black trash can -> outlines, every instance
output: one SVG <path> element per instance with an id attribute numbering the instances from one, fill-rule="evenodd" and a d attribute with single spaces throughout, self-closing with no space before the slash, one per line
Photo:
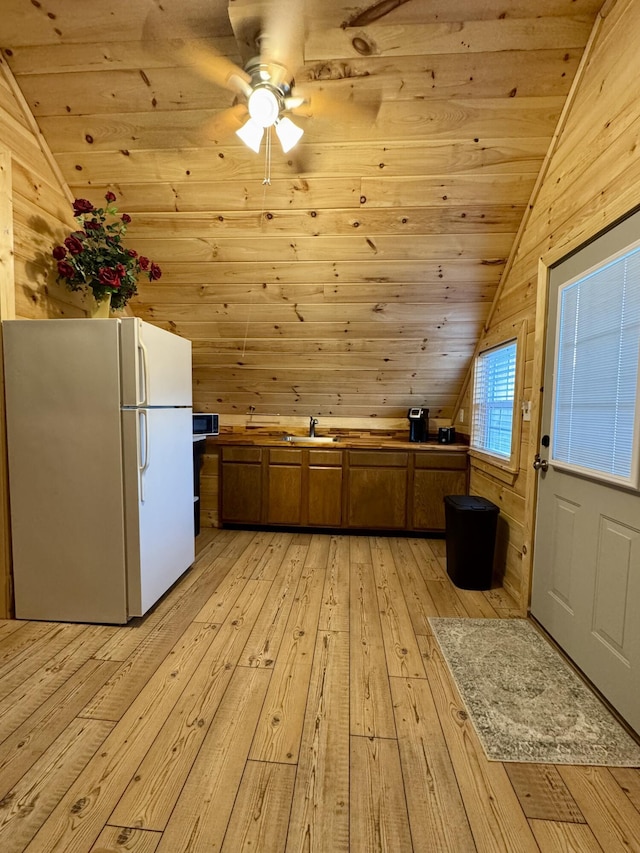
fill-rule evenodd
<path id="1" fill-rule="evenodd" d="M 481 497 L 465 495 L 449 495 L 444 498 L 445 506 L 447 573 L 456 586 L 463 589 L 483 590 L 491 588 L 497 521 L 499 507 L 487 499 Z"/>

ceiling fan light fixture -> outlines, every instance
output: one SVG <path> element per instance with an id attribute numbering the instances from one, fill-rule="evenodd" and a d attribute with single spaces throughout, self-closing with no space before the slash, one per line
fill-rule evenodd
<path id="1" fill-rule="evenodd" d="M 283 152 L 286 153 L 294 147 L 303 135 L 304 131 L 288 118 L 284 117 L 275 122 L 275 130 L 280 142 Z"/>
<path id="2" fill-rule="evenodd" d="M 251 117 L 260 127 L 264 128 L 272 126 L 277 121 L 280 110 L 280 104 L 276 95 L 268 86 L 259 86 L 253 90 L 248 100 L 248 109 Z"/>
<path id="3" fill-rule="evenodd" d="M 264 127 L 258 123 L 253 118 L 249 118 L 245 124 L 235 132 L 239 138 L 250 148 L 256 153 L 259 153 L 260 147 L 264 132 Z"/>

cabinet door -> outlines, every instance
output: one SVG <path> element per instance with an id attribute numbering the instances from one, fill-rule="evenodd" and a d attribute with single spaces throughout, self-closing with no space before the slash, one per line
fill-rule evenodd
<path id="1" fill-rule="evenodd" d="M 414 475 L 413 504 L 413 528 L 425 530 L 440 531 L 445 531 L 445 518 L 444 499 L 445 495 L 466 494 L 466 471 L 416 469 Z"/>
<path id="2" fill-rule="evenodd" d="M 348 526 L 355 528 L 401 529 L 406 526 L 407 468 L 375 468 L 359 467 L 350 469 L 349 477 L 348 512 Z"/>
<path id="3" fill-rule="evenodd" d="M 287 465 L 274 465 L 270 464 L 268 470 L 268 492 L 267 523 L 274 524 L 284 524 L 299 525 L 302 521 L 301 505 L 302 469 L 301 464 Z"/>
<path id="4" fill-rule="evenodd" d="M 236 522 L 260 523 L 262 519 L 262 470 L 260 464 L 223 462 L 222 471 L 221 520 L 225 522 L 238 523 Z"/>
<path id="5" fill-rule="evenodd" d="M 308 524 L 314 526 L 340 527 L 342 521 L 342 467 L 318 467 L 310 466 L 308 473 Z"/>

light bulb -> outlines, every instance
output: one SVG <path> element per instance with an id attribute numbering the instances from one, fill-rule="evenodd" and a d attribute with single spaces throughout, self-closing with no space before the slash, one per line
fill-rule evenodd
<path id="1" fill-rule="evenodd" d="M 258 87 L 252 93 L 248 101 L 248 107 L 249 113 L 252 119 L 263 128 L 271 126 L 275 123 L 278 118 L 279 112 L 279 104 L 276 96 L 271 90 L 265 87 Z"/>

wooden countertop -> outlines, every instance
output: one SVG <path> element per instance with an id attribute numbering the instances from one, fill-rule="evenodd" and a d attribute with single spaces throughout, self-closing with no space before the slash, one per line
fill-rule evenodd
<path id="1" fill-rule="evenodd" d="M 284 439 L 283 434 L 299 434 L 280 432 L 270 434 L 242 432 L 222 434 L 215 437 L 208 437 L 207 442 L 215 446 L 248 446 L 335 449 L 409 450 L 419 452 L 468 452 L 468 444 L 460 442 L 449 444 L 440 444 L 434 439 L 424 443 L 410 442 L 405 434 L 365 434 L 351 435 L 347 433 L 329 432 L 324 434 L 320 431 L 319 436 L 330 438 L 336 436 L 338 440 L 331 442 L 308 442 L 301 441 L 291 442 Z"/>

